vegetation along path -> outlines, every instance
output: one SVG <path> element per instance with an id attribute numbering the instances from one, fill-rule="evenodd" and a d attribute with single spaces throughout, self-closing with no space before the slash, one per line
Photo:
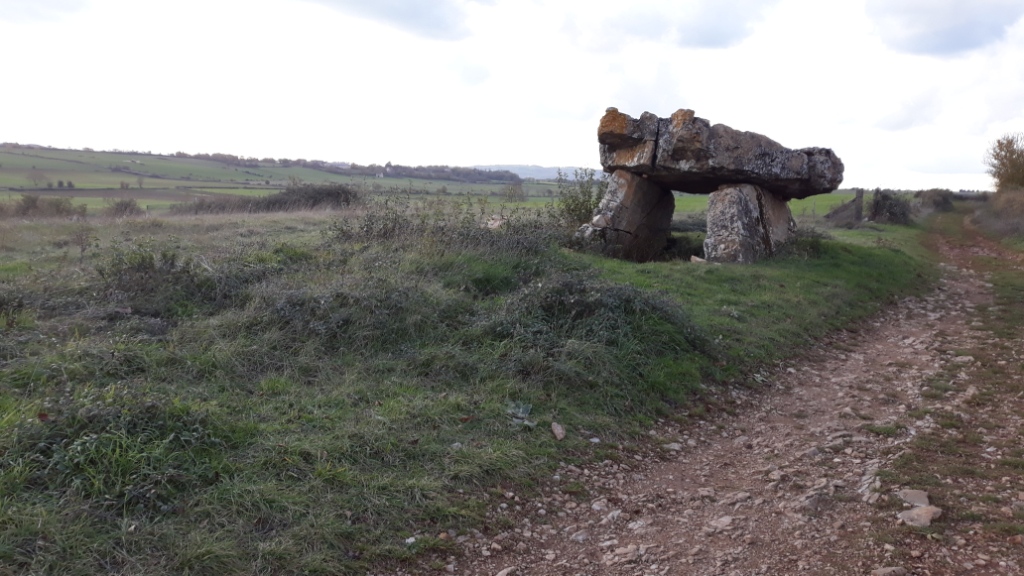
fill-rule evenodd
<path id="1" fill-rule="evenodd" d="M 458 537 L 461 554 L 431 558 L 434 569 L 461 574 L 537 575 L 572 574 L 670 575 L 835 574 L 1019 574 L 1024 564 L 1024 448 L 1020 441 L 1024 412 L 1021 320 L 1024 316 L 1024 272 L 1021 256 L 979 235 L 962 212 L 939 215 L 928 241 L 942 258 L 943 276 L 936 290 L 924 297 L 907 299 L 851 332 L 822 343 L 805 357 L 776 371 L 768 391 L 730 391 L 742 409 L 684 426 L 664 425 L 651 431 L 661 449 L 658 453 L 623 453 L 622 458 L 588 466 L 564 466 L 537 493 L 527 496 L 510 492 L 488 514 L 504 531 Z"/>

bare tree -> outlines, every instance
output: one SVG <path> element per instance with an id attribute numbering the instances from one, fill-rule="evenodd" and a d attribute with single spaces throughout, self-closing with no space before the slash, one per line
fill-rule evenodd
<path id="1" fill-rule="evenodd" d="M 32 183 L 34 187 L 38 188 L 44 185 L 49 179 L 43 172 L 37 169 L 33 168 L 26 176 L 28 180 Z"/>
<path id="2" fill-rule="evenodd" d="M 521 182 L 515 182 L 508 186 L 505 192 L 505 199 L 511 202 L 521 202 L 526 200 L 526 193 Z"/>

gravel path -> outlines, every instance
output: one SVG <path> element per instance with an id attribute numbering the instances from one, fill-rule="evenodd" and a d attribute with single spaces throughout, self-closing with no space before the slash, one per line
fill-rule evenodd
<path id="1" fill-rule="evenodd" d="M 994 348 L 992 332 L 982 331 L 976 309 L 992 304 L 992 285 L 965 266 L 979 253 L 1008 257 L 995 245 L 955 246 L 942 242 L 943 278 L 937 289 L 925 298 L 907 300 L 861 326 L 859 331 L 832 338 L 795 363 L 766 376 L 766 390 L 730 392 L 721 400 L 736 409 L 686 427 L 663 426 L 651 431 L 656 453 L 623 453 L 622 459 L 584 468 L 563 466 L 549 485 L 530 498 L 510 494 L 489 513 L 512 527 L 494 536 L 464 535 L 457 538 L 462 554 L 435 559 L 434 572 L 481 575 L 690 575 L 743 576 L 759 574 L 869 575 L 880 574 L 1024 574 L 1024 548 L 1019 538 L 991 535 L 966 521 L 964 512 L 942 516 L 943 502 L 919 502 L 928 486 L 894 484 L 893 464 L 921 434 L 944 435 L 936 414 L 952 413 L 967 423 L 978 419 L 972 410 L 1002 424 L 994 429 L 981 428 L 981 447 L 969 462 L 997 459 L 1021 438 L 1022 395 L 976 405 L 971 400 L 987 392 L 978 374 L 992 363 L 1013 369 L 1004 378 L 1020 381 L 1020 341 Z M 942 494 L 971 493 L 991 496 L 971 501 L 1007 513 L 1009 522 L 1024 517 L 1024 473 L 969 482 L 938 472 L 935 485 L 965 483 Z M 995 351 L 983 361 L 963 352 L 982 348 Z M 931 520 L 929 529 L 906 526 Z M 933 394 L 938 381 L 943 392 Z"/>

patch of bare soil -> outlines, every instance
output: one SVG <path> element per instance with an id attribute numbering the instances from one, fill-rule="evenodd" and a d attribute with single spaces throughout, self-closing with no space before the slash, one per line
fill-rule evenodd
<path id="1" fill-rule="evenodd" d="M 621 459 L 583 468 L 564 466 L 538 496 L 508 495 L 490 511 L 496 523 L 510 527 L 495 535 L 458 535 L 459 554 L 436 558 L 426 572 L 484 575 L 691 575 L 742 576 L 766 574 L 874 575 L 1024 574 L 1024 551 L 1019 528 L 1024 517 L 1024 470 L 1013 467 L 1022 429 L 1021 341 L 996 341 L 979 320 L 979 313 L 993 303 L 992 284 L 966 266 L 976 254 L 1004 255 L 1000 246 L 980 240 L 972 245 L 943 243 L 943 280 L 927 298 L 906 300 L 852 333 L 822 344 L 805 358 L 775 373 L 767 390 L 729 392 L 738 405 L 734 417 L 722 414 L 688 427 L 664 426 L 651 432 L 655 453 L 622 453 Z"/>

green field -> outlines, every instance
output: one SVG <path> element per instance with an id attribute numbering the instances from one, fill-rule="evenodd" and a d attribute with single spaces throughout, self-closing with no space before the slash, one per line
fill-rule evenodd
<path id="1" fill-rule="evenodd" d="M 549 220 L 514 216 L 500 231 L 477 225 L 478 203 L 394 197 L 347 211 L 71 221 L 0 219 L 0 494 L 0 574 L 32 573 L 261 574 L 362 574 L 368 571 L 422 573 L 453 550 L 440 533 L 456 536 L 503 527 L 493 512 L 507 489 L 529 495 L 562 462 L 583 463 L 622 458 L 631 449 L 654 441 L 646 434 L 656 420 L 703 418 L 717 405 L 717 388 L 756 385 L 762 372 L 789 355 L 799 353 L 829 331 L 866 317 L 895 298 L 925 290 L 935 278 L 933 263 L 918 243 L 918 228 L 883 226 L 843 233 L 841 240 L 801 238 L 775 259 L 749 266 L 704 265 L 682 260 L 634 264 L 566 248 L 570 231 Z M 700 212 L 702 198 L 688 197 L 679 208 Z M 562 442 L 549 433 L 552 421 L 569 431 Z"/>
<path id="2" fill-rule="evenodd" d="M 142 154 L 32 148 L 1 147 L 0 152 L 0 191 L 6 188 L 13 191 L 46 190 L 48 183 L 55 187 L 61 182 L 73 182 L 76 189 L 119 189 L 124 182 L 133 189 L 143 188 L 171 189 L 180 188 L 211 189 L 279 190 L 295 179 L 311 183 L 337 183 L 357 185 L 369 191 L 412 190 L 457 195 L 468 194 L 503 195 L 506 187 L 499 184 L 472 184 L 463 182 L 385 177 L 376 178 L 338 174 L 303 166 L 282 167 L 276 164 L 262 163 L 256 167 L 243 167 L 210 160 Z M 529 181 L 523 186 L 528 196 L 545 196 L 556 187 L 554 183 Z"/>
<path id="3" fill-rule="evenodd" d="M 789 206 L 795 218 L 812 218 L 821 217 L 838 205 L 851 200 L 854 195 L 850 192 L 840 190 L 830 194 L 814 196 L 806 199 L 789 201 Z M 706 210 L 708 196 L 704 195 L 682 194 L 676 193 L 676 212 L 683 213 L 692 213 Z"/>
<path id="4" fill-rule="evenodd" d="M 84 203 L 92 213 L 113 199 L 134 198 L 142 206 L 158 212 L 175 203 L 188 202 L 198 197 L 221 194 L 260 196 L 279 191 L 296 179 L 311 183 L 336 183 L 352 185 L 372 194 L 425 194 L 431 197 L 460 196 L 489 196 L 499 203 L 505 196 L 507 187 L 500 184 L 478 184 L 450 181 L 398 178 L 371 178 L 330 173 L 306 167 L 284 167 L 262 163 L 259 167 L 238 167 L 209 160 L 140 154 L 33 148 L 0 148 L 0 202 L 17 200 L 23 193 L 74 197 L 76 204 Z M 841 192 L 790 202 L 794 215 L 806 217 L 822 216 L 837 204 L 848 199 L 848 194 Z M 528 201 L 516 204 L 537 207 L 557 197 L 557 182 L 529 180 L 523 186 Z M 677 194 L 676 211 L 680 213 L 700 212 L 706 208 L 707 197 L 701 195 Z M 74 182 L 74 189 L 58 188 L 58 183 Z"/>

